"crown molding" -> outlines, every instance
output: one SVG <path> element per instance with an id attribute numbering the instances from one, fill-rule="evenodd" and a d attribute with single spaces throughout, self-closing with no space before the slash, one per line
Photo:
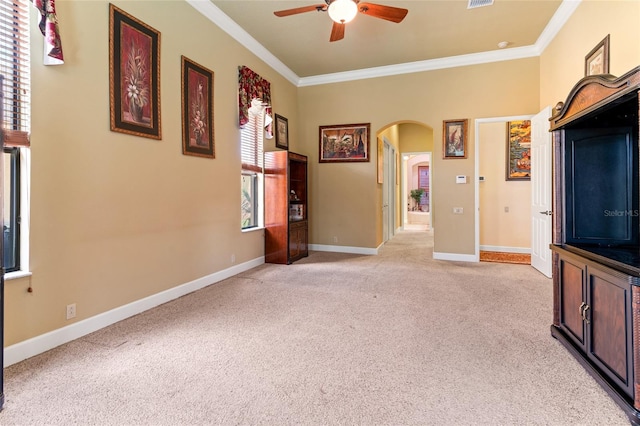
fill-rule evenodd
<path id="1" fill-rule="evenodd" d="M 342 82 L 420 72 L 526 58 L 540 56 L 583 0 L 564 0 L 537 40 L 534 45 L 428 60 L 335 73 L 300 78 L 282 62 L 250 35 L 209 0 L 185 0 L 193 7 L 272 68 L 297 87 L 301 87 Z"/>
<path id="2" fill-rule="evenodd" d="M 540 56 L 546 48 L 564 26 L 583 0 L 563 0 L 563 1 L 537 40 L 535 44 Z"/>
<path id="3" fill-rule="evenodd" d="M 289 68 L 243 29 L 227 15 L 209 0 L 187 0 L 185 1 L 224 31 L 281 75 L 296 86 L 298 86 L 300 78 Z"/>
<path id="4" fill-rule="evenodd" d="M 500 50 L 428 60 L 385 66 L 328 74 L 300 78 L 298 87 L 301 87 L 357 80 L 420 72 L 487 63 L 534 57 L 539 55 L 534 45 L 522 47 Z"/>

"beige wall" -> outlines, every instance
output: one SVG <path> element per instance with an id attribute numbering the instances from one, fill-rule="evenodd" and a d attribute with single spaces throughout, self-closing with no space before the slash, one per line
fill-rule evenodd
<path id="1" fill-rule="evenodd" d="M 480 176 L 484 176 L 485 180 L 479 184 L 480 216 L 480 245 L 515 248 L 524 248 L 529 249 L 531 245 L 531 181 L 509 181 L 505 180 L 507 131 L 505 121 L 479 124 L 479 135 L 481 150 L 479 161 L 479 170 Z"/>
<path id="2" fill-rule="evenodd" d="M 584 75 L 585 56 L 608 34 L 610 34 L 610 73 L 619 77 L 631 69 L 640 65 L 640 1 L 605 1 L 583 0 L 570 19 L 542 54 L 540 60 L 540 110 L 547 106 L 553 107 L 560 101 L 565 101 L 570 90 Z"/>
<path id="3" fill-rule="evenodd" d="M 67 303 L 77 303 L 78 321 L 230 267 L 232 253 L 239 264 L 263 255 L 263 232 L 241 233 L 239 221 L 239 154 L 236 103 L 237 65 L 247 65 L 272 82 L 274 111 L 289 119 L 290 149 L 309 156 L 311 243 L 333 245 L 332 236 L 338 236 L 340 246 L 377 247 L 381 240 L 381 190 L 376 178 L 377 153 L 373 145 L 370 163 L 318 164 L 318 125 L 371 122 L 372 140 L 391 124 L 409 121 L 433 128 L 433 192 L 436 252 L 467 254 L 474 253 L 474 118 L 531 114 L 564 98 L 573 84 L 582 76 L 584 55 L 607 34 L 611 32 L 611 71 L 618 75 L 640 63 L 639 32 L 640 1 L 583 2 L 541 57 L 297 89 L 183 1 L 116 1 L 115 4 L 161 32 L 162 141 L 157 141 L 109 131 L 108 1 L 62 1 L 57 4 L 67 64 L 57 67 L 42 67 L 42 39 L 32 17 L 32 53 L 33 101 L 31 214 L 31 277 L 6 282 L 5 345 L 10 345 L 68 325 L 64 316 Z M 181 155 L 180 96 L 180 54 L 215 71 L 215 104 L 216 160 Z M 442 160 L 442 120 L 468 118 L 468 159 Z M 455 185 L 454 177 L 461 174 L 470 177 L 468 185 Z M 466 214 L 453 216 L 452 207 L 463 207 Z"/>
<path id="4" fill-rule="evenodd" d="M 377 247 L 381 241 L 380 233 L 377 229 L 380 203 L 376 188 L 376 162 L 374 157 L 370 163 L 332 164 L 318 164 L 317 151 L 317 139 L 318 125 L 371 122 L 372 134 L 390 123 L 405 121 L 425 124 L 433 129 L 433 141 L 442 141 L 442 120 L 469 118 L 468 159 L 443 160 L 441 142 L 433 142 L 433 189 L 435 252 L 470 254 L 475 251 L 474 230 L 474 178 L 473 118 L 535 113 L 538 107 L 538 58 L 526 59 L 427 72 L 300 88 L 299 93 L 299 113 L 303 120 L 300 129 L 300 139 L 309 144 L 310 159 L 311 195 L 313 203 L 312 239 L 315 244 L 332 244 L 330 237 L 337 235 L 344 246 Z M 455 175 L 469 176 L 469 184 L 455 185 Z M 452 207 L 463 207 L 466 214 L 453 216 Z"/>
<path id="5" fill-rule="evenodd" d="M 63 66 L 49 67 L 42 66 L 42 39 L 32 15 L 32 86 L 33 90 L 31 220 L 31 268 L 33 276 L 6 282 L 6 342 L 7 346 L 72 323 L 65 320 L 65 305 L 76 302 L 78 321 L 232 266 L 231 254 L 239 264 L 263 256 L 263 231 L 242 233 L 240 229 L 240 166 L 237 118 L 237 66 L 247 65 L 272 82 L 273 110 L 289 118 L 291 135 L 297 135 L 296 88 L 233 40 L 184 1 L 114 1 L 117 6 L 161 32 L 161 97 L 162 141 L 153 140 L 109 131 L 108 1 L 64 1 L 57 4 L 66 62 Z M 180 62 L 182 54 L 215 72 L 215 160 L 182 155 L 181 134 Z M 301 142 L 292 136 L 291 149 L 297 151 Z M 26 292 L 30 283 L 34 293 Z"/>

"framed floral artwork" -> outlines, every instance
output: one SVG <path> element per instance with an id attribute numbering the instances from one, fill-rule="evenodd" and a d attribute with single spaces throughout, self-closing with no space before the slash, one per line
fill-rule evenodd
<path id="1" fill-rule="evenodd" d="M 370 123 L 358 124 L 319 126 L 319 163 L 342 162 L 370 162 L 370 144 L 369 140 L 370 130 Z"/>
<path id="2" fill-rule="evenodd" d="M 507 145 L 506 160 L 507 158 L 506 177 L 506 181 L 517 180 L 530 180 L 531 176 L 531 120 L 507 121 Z"/>
<path id="3" fill-rule="evenodd" d="M 113 5 L 109 3 L 109 60 L 110 82 L 110 118 L 112 131 L 120 132 L 155 139 L 161 139 L 160 101 L 160 33 L 146 24 Z"/>
<path id="4" fill-rule="evenodd" d="M 214 89 L 214 73 L 210 70 L 181 55 L 181 83 L 182 117 L 182 138 L 183 154 L 211 158 L 215 158 L 214 115 L 213 97 Z"/>
<path id="5" fill-rule="evenodd" d="M 443 121 L 443 159 L 462 159 L 467 158 L 467 119 L 461 119 L 459 120 L 447 120 Z"/>
<path id="6" fill-rule="evenodd" d="M 278 114 L 275 114 L 275 121 L 276 139 L 275 143 L 276 147 L 287 150 L 289 145 L 288 140 L 288 119 Z"/>
<path id="7" fill-rule="evenodd" d="M 609 74 L 609 53 L 610 35 L 607 35 L 604 39 L 597 44 L 585 57 L 585 76 L 588 76 L 602 74 Z"/>

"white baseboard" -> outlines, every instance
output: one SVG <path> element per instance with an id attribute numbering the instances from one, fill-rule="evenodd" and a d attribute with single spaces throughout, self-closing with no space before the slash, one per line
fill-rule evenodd
<path id="1" fill-rule="evenodd" d="M 472 254 L 467 254 L 447 253 L 433 252 L 433 259 L 436 260 L 458 261 L 467 262 L 478 262 L 479 260 L 477 256 Z"/>
<path id="2" fill-rule="evenodd" d="M 484 245 L 480 245 L 479 248 L 482 251 L 499 252 L 514 253 L 527 254 L 531 254 L 531 248 L 519 247 L 500 246 Z"/>
<path id="3" fill-rule="evenodd" d="M 252 260 L 172 288 L 92 317 L 7 347 L 4 350 L 4 367 L 8 366 L 34 356 L 123 320 L 165 303 L 253 268 L 264 263 L 264 256 Z"/>
<path id="4" fill-rule="evenodd" d="M 368 248 L 360 247 L 340 246 L 326 245 L 316 244 L 309 244 L 309 250 L 316 251 L 333 252 L 346 253 L 368 255 L 378 255 L 378 248 Z"/>

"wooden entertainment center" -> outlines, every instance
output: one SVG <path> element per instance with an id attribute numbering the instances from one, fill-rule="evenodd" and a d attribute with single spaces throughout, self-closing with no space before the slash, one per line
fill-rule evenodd
<path id="1" fill-rule="evenodd" d="M 626 413 L 632 424 L 640 424 L 640 190 L 639 118 L 640 66 L 617 78 L 608 74 L 585 77 L 575 85 L 564 103 L 559 103 L 550 119 L 554 151 L 553 202 L 554 222 L 551 248 L 553 255 L 553 321 L 551 332 L 596 380 Z"/>
<path id="2" fill-rule="evenodd" d="M 287 151 L 273 151 L 265 153 L 265 263 L 289 264 L 304 257 L 308 256 L 308 223 L 307 156 Z"/>

